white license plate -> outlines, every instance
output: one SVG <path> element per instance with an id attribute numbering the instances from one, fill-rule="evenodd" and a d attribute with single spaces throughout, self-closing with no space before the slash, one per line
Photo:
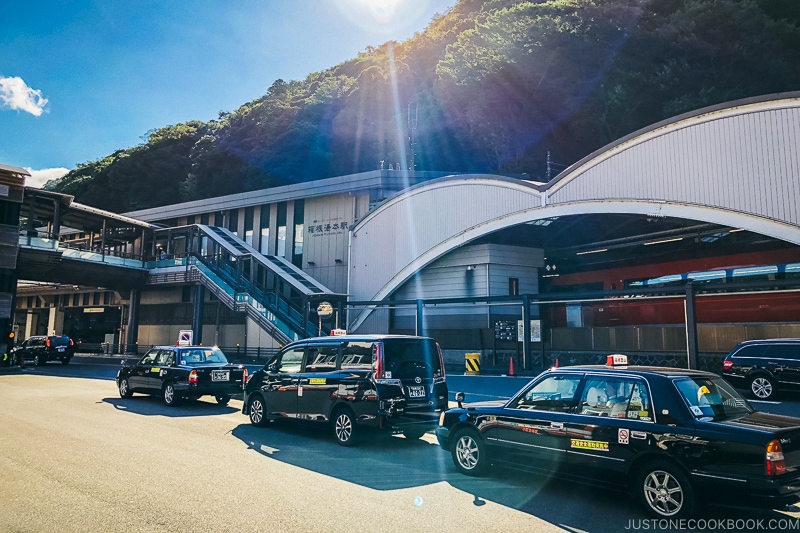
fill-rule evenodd
<path id="1" fill-rule="evenodd" d="M 229 371 L 212 371 L 212 381 L 229 381 L 230 375 Z"/>
<path id="2" fill-rule="evenodd" d="M 423 398 L 426 396 L 424 386 L 408 386 L 409 398 Z"/>
<path id="3" fill-rule="evenodd" d="M 63 346 L 59 347 L 57 347 L 57 351 L 59 352 L 63 352 L 65 351 L 65 347 Z"/>

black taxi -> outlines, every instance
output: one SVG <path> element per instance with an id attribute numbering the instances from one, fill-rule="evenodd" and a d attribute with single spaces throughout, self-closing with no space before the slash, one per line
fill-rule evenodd
<path id="1" fill-rule="evenodd" d="M 800 501 L 800 419 L 757 412 L 730 384 L 714 373 L 673 368 L 626 366 L 626 356 L 609 356 L 609 365 L 553 368 L 539 375 L 503 405 L 455 408 L 441 414 L 437 437 L 440 445 L 451 453 L 456 469 L 467 475 L 484 474 L 491 463 L 503 464 L 603 487 L 629 489 L 651 515 L 660 518 L 681 518 L 691 514 L 700 500 L 723 498 L 724 502 L 778 509 Z"/>
<path id="2" fill-rule="evenodd" d="M 440 412 L 448 407 L 448 393 L 441 350 L 435 340 L 425 337 L 398 335 L 344 335 L 304 339 L 286 346 L 261 369 L 253 373 L 246 386 L 242 413 L 248 415 L 252 425 L 265 426 L 270 420 L 291 419 L 329 426 L 337 442 L 345 447 L 357 444 L 363 431 L 370 429 L 391 433 L 402 433 L 408 438 L 419 438 L 425 433 L 436 428 Z"/>
<path id="3" fill-rule="evenodd" d="M 136 392 L 160 396 L 167 405 L 172 406 L 179 404 L 182 399 L 196 399 L 205 395 L 213 395 L 219 404 L 226 405 L 233 396 L 241 396 L 249 372 L 244 366 L 229 363 L 223 352 L 218 347 L 192 346 L 156 346 L 146 352 L 142 358 L 133 362 L 124 361 L 115 378 L 121 398 L 129 398 Z"/>

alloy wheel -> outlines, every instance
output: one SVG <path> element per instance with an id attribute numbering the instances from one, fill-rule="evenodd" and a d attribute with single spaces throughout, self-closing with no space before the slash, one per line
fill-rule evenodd
<path id="1" fill-rule="evenodd" d="M 669 517 L 676 515 L 681 511 L 684 503 L 684 494 L 683 489 L 677 478 L 668 472 L 661 470 L 656 470 L 649 473 L 645 478 L 643 488 L 646 502 L 651 509 L 660 516 Z"/>

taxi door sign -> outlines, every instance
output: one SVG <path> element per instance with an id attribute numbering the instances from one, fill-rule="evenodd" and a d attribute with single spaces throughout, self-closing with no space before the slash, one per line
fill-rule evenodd
<path id="1" fill-rule="evenodd" d="M 618 431 L 618 440 L 619 444 L 629 444 L 629 440 L 630 434 L 628 429 L 624 428 L 619 428 Z"/>
<path id="2" fill-rule="evenodd" d="M 179 330 L 178 345 L 181 346 L 188 346 L 192 344 L 193 336 L 193 330 Z"/>
<path id="3" fill-rule="evenodd" d="M 609 443 L 602 441 L 587 440 L 581 439 L 570 439 L 570 446 L 573 448 L 586 450 L 601 451 L 609 451 Z"/>

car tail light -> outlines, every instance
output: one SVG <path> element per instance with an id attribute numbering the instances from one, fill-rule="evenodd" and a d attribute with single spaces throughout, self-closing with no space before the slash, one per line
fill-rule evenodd
<path id="1" fill-rule="evenodd" d="M 244 368 L 243 371 L 243 385 L 245 385 L 248 383 L 249 379 L 249 373 L 247 368 Z"/>
<path id="2" fill-rule="evenodd" d="M 70 337 L 69 341 L 69 345 L 71 346 L 74 346 L 74 343 L 72 339 Z"/>
<path id="3" fill-rule="evenodd" d="M 733 364 L 734 364 L 732 360 L 725 360 L 723 363 L 723 370 L 726 371 L 730 370 L 733 366 Z"/>
<path id="4" fill-rule="evenodd" d="M 438 342 L 437 341 L 436 345 L 440 362 L 441 373 L 441 377 L 444 378 L 446 377 L 445 368 L 442 351 L 440 346 Z M 434 375 L 434 377 L 439 377 L 435 375 Z"/>
<path id="5" fill-rule="evenodd" d="M 49 348 L 51 345 L 51 341 L 49 337 L 47 338 L 46 339 L 45 346 Z"/>
<path id="6" fill-rule="evenodd" d="M 198 381 L 198 375 L 196 370 L 192 370 L 189 374 L 188 382 L 191 384 L 196 384 Z"/>
<path id="7" fill-rule="evenodd" d="M 775 476 L 783 474 L 786 472 L 785 460 L 781 444 L 779 440 L 773 440 L 766 446 L 765 467 L 767 476 Z"/>
<path id="8" fill-rule="evenodd" d="M 380 343 L 376 343 L 373 348 L 373 358 L 375 362 L 375 379 L 384 379 L 384 368 L 383 345 Z"/>

